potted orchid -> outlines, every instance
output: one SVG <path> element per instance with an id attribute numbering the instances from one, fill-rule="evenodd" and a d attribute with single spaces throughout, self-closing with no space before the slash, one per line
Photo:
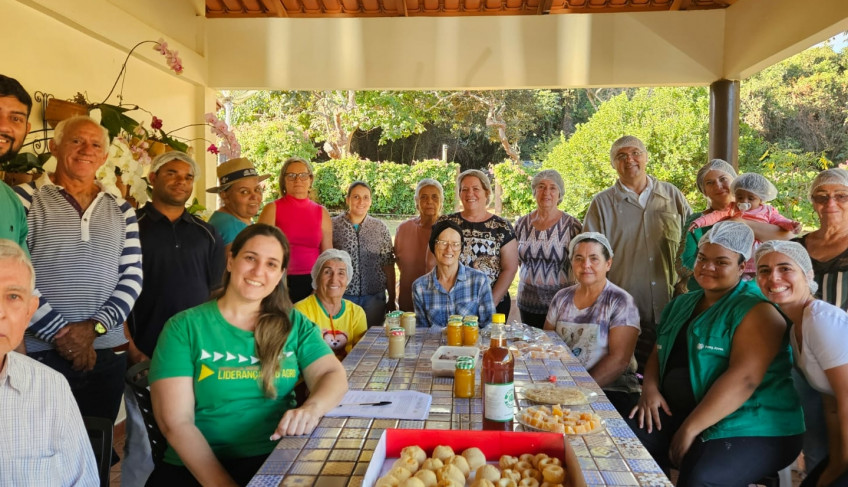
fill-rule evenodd
<path id="1" fill-rule="evenodd" d="M 127 54 L 120 71 L 110 91 L 101 103 L 91 103 L 84 94 L 79 93 L 69 102 L 62 100 L 50 99 L 46 110 L 49 123 L 53 126 L 60 120 L 70 116 L 88 113 L 108 130 L 111 139 L 106 163 L 100 168 L 97 175 L 103 188 L 114 195 L 126 198 L 136 205 L 145 203 L 148 199 L 148 183 L 144 176 L 153 157 L 168 150 L 191 151 L 189 144 L 190 140 L 177 136 L 174 132 L 193 126 L 209 124 L 214 134 L 223 139 L 220 148 L 213 143 L 209 144 L 207 151 L 216 154 L 222 153 L 232 158 L 239 155 L 240 147 L 234 135 L 227 126 L 212 113 L 206 113 L 204 124 L 191 124 L 167 132 L 163 130 L 163 121 L 144 108 L 124 102 L 123 87 L 126 78 L 128 61 L 135 50 L 144 44 L 154 44 L 153 49 L 165 56 L 169 67 L 178 75 L 184 71 L 177 51 L 169 49 L 165 40 L 154 41 L 148 40 L 137 43 Z M 149 128 L 131 116 L 134 111 L 147 112 L 152 118 Z M 117 95 L 118 105 L 107 103 L 121 83 Z"/>

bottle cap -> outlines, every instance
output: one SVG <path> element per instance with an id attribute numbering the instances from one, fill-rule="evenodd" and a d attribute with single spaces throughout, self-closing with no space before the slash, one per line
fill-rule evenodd
<path id="1" fill-rule="evenodd" d="M 505 324 L 505 315 L 501 313 L 494 313 L 492 316 L 492 323 L 498 323 Z"/>
<path id="2" fill-rule="evenodd" d="M 460 369 L 465 370 L 474 369 L 474 365 L 475 365 L 473 357 L 467 356 L 459 356 L 456 361 L 456 369 Z"/>

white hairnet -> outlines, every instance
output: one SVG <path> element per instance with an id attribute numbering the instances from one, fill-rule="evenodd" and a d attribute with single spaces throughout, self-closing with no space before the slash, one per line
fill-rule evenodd
<path id="1" fill-rule="evenodd" d="M 775 252 L 783 254 L 795 262 L 802 270 L 806 277 L 811 293 L 815 294 L 819 285 L 815 282 L 814 273 L 811 260 L 807 251 L 800 243 L 791 241 L 775 240 L 764 242 L 757 250 L 755 255 L 755 259 L 759 264 L 759 260 L 766 255 Z"/>
<path id="2" fill-rule="evenodd" d="M 744 190 L 754 194 L 764 202 L 772 201 L 777 195 L 777 189 L 770 181 L 760 174 L 754 173 L 745 173 L 737 177 L 733 182 L 730 189 L 734 192 L 738 189 Z"/>
<path id="3" fill-rule="evenodd" d="M 704 189 L 705 182 L 704 180 L 708 172 L 715 170 L 723 172 L 730 176 L 731 180 L 737 178 L 737 173 L 731 164 L 721 159 L 713 159 L 700 168 L 696 177 L 696 184 L 699 191 L 703 194 L 705 194 L 705 187 Z"/>
<path id="4" fill-rule="evenodd" d="M 594 232 L 584 232 L 571 239 L 569 246 L 569 255 L 572 255 L 578 243 L 587 240 L 594 240 L 601 244 L 608 252 L 611 259 L 614 255 L 611 246 L 607 238 L 602 233 Z"/>
<path id="5" fill-rule="evenodd" d="M 353 274 L 352 263 L 350 256 L 346 251 L 335 249 L 327 249 L 319 255 L 311 271 L 312 283 L 313 290 L 318 288 L 318 280 L 320 272 L 325 263 L 330 260 L 340 260 L 346 265 L 347 275 L 347 280 L 346 285 L 349 284 Z"/>
<path id="6" fill-rule="evenodd" d="M 749 227 L 743 223 L 728 221 L 721 221 L 712 226 L 712 228 L 701 237 L 698 246 L 699 248 L 707 243 L 717 244 L 727 249 L 740 254 L 747 260 L 750 258 L 753 249 L 754 237 L 753 231 Z"/>
<path id="7" fill-rule="evenodd" d="M 619 150 L 624 147 L 635 147 L 647 154 L 647 151 L 643 142 L 637 137 L 629 135 L 625 135 L 616 140 L 613 144 L 610 151 L 610 161 L 613 168 L 615 168 L 615 158 Z"/>
<path id="8" fill-rule="evenodd" d="M 812 184 L 810 191 L 810 197 L 817 190 L 819 186 L 831 184 L 840 185 L 848 187 L 848 171 L 840 168 L 833 168 L 821 172 L 817 175 Z"/>
<path id="9" fill-rule="evenodd" d="M 539 172 L 532 178 L 531 185 L 531 189 L 535 192 L 536 187 L 544 180 L 549 180 L 555 183 L 559 190 L 559 198 L 557 204 L 562 202 L 564 194 L 564 182 L 558 171 L 552 169 L 548 169 Z"/>

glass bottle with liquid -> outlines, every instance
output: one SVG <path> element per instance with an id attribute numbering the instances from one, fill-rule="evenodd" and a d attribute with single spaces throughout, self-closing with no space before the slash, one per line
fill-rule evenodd
<path id="1" fill-rule="evenodd" d="M 515 402 L 514 391 L 514 358 L 507 346 L 507 341 L 504 327 L 505 319 L 504 314 L 496 313 L 492 317 L 490 348 L 483 355 L 483 367 L 481 377 L 483 384 L 483 430 L 513 431 L 514 409 Z"/>

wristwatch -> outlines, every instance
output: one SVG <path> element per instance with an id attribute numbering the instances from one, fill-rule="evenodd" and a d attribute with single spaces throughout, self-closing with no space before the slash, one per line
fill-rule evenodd
<path id="1" fill-rule="evenodd" d="M 94 325 L 94 331 L 97 336 L 98 337 L 102 336 L 106 334 L 108 330 L 107 329 L 101 322 L 95 322 Z"/>

